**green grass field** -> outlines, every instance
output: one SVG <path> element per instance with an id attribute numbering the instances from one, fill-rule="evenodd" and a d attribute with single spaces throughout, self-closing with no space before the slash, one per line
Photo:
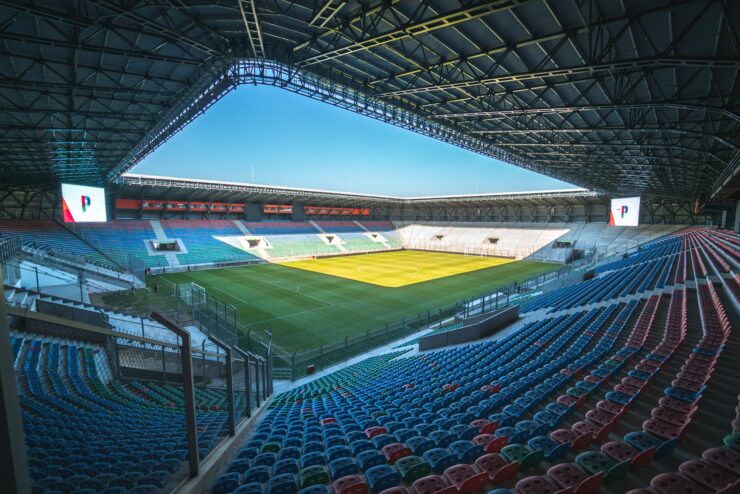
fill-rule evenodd
<path id="1" fill-rule="evenodd" d="M 287 351 L 301 351 L 340 341 L 348 336 L 394 323 L 423 311 L 432 310 L 481 293 L 557 269 L 555 264 L 439 253 L 414 251 L 397 251 L 385 253 L 337 257 L 281 264 L 267 264 L 166 275 L 167 279 L 176 283 L 194 282 L 202 286 L 212 295 L 236 307 L 240 322 L 249 326 L 263 327 L 272 326 L 274 344 Z"/>

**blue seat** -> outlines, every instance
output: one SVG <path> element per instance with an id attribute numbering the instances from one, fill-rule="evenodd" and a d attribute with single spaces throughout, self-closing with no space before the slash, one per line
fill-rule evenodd
<path id="1" fill-rule="evenodd" d="M 389 465 L 378 465 L 366 470 L 365 475 L 369 488 L 374 494 L 396 486 L 401 483 L 401 477 L 399 473 Z"/>
<path id="2" fill-rule="evenodd" d="M 263 483 L 259 482 L 253 482 L 242 485 L 235 490 L 232 494 L 264 494 L 264 487 Z"/>
<path id="3" fill-rule="evenodd" d="M 328 466 L 330 477 L 334 480 L 349 475 L 358 473 L 358 466 L 351 457 L 343 457 L 331 461 Z"/>
<path id="4" fill-rule="evenodd" d="M 329 494 L 329 491 L 326 485 L 322 485 L 312 485 L 307 487 L 300 490 L 298 494 Z"/>
<path id="5" fill-rule="evenodd" d="M 326 452 L 327 461 L 331 462 L 331 461 L 339 458 L 350 457 L 351 453 L 349 448 L 345 446 L 335 446 L 327 449 Z"/>
<path id="6" fill-rule="evenodd" d="M 435 443 L 430 439 L 426 437 L 420 436 L 413 436 L 415 437 L 408 438 L 405 443 L 411 450 L 416 456 L 421 456 L 425 452 L 435 447 Z"/>
<path id="7" fill-rule="evenodd" d="M 370 468 L 378 465 L 385 464 L 386 462 L 385 456 L 377 450 L 367 450 L 369 451 L 364 451 L 357 455 L 356 459 L 361 470 L 366 471 Z"/>
<path id="8" fill-rule="evenodd" d="M 484 451 L 483 445 L 477 445 L 469 440 L 460 440 L 452 443 L 449 448 L 452 454 L 456 455 L 459 461 L 463 463 L 472 463 L 479 457 L 483 455 Z"/>
<path id="9" fill-rule="evenodd" d="M 293 446 L 289 446 L 281 449 L 278 456 L 279 460 L 290 459 L 299 459 L 301 456 L 301 448 Z"/>
<path id="10" fill-rule="evenodd" d="M 212 490 L 212 494 L 229 494 L 239 486 L 240 482 L 240 474 L 236 472 L 229 473 L 223 474 L 215 478 Z"/>
<path id="11" fill-rule="evenodd" d="M 290 458 L 286 459 L 278 460 L 273 466 L 273 473 L 276 475 L 287 473 L 291 473 L 295 474 L 298 473 L 299 469 L 298 461 L 295 459 Z"/>
<path id="12" fill-rule="evenodd" d="M 251 467 L 250 460 L 246 459 L 238 459 L 230 462 L 227 466 L 227 472 L 231 473 L 235 472 L 241 474 Z"/>
<path id="13" fill-rule="evenodd" d="M 304 443 L 302 450 L 304 454 L 316 452 L 323 452 L 325 448 L 323 442 L 315 441 L 312 441 Z"/>
<path id="14" fill-rule="evenodd" d="M 352 455 L 356 456 L 360 453 L 364 451 L 375 449 L 374 445 L 370 441 L 366 439 L 362 439 L 351 442 L 349 446 Z"/>
<path id="15" fill-rule="evenodd" d="M 445 448 L 434 448 L 427 451 L 422 455 L 424 458 L 430 465 L 433 471 L 440 473 L 444 471 L 445 469 L 458 463 L 458 458 L 449 450 Z"/>
<path id="16" fill-rule="evenodd" d="M 267 486 L 267 494 L 297 494 L 298 488 L 295 475 L 291 473 L 286 473 L 284 474 L 277 475 L 269 479 Z"/>
<path id="17" fill-rule="evenodd" d="M 261 453 L 256 456 L 252 461 L 252 465 L 257 466 L 272 466 L 277 461 L 277 457 L 275 453 L 269 452 L 264 452 L 266 453 Z"/>
<path id="18" fill-rule="evenodd" d="M 326 465 L 326 460 L 322 452 L 312 452 L 310 453 L 304 453 L 300 459 L 300 465 L 301 469 L 311 466 L 320 465 Z"/>
<path id="19" fill-rule="evenodd" d="M 449 446 L 453 442 L 458 439 L 455 435 L 446 431 L 442 430 L 438 430 L 431 433 L 428 437 L 440 448 L 445 448 Z"/>
<path id="20" fill-rule="evenodd" d="M 259 466 L 254 466 L 245 472 L 243 476 L 242 482 L 245 483 L 259 482 L 263 483 L 268 481 L 270 477 L 270 468 L 264 464 Z"/>

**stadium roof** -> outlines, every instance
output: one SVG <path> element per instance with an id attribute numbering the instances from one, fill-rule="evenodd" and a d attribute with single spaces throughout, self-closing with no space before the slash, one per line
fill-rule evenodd
<path id="1" fill-rule="evenodd" d="M 0 6 L 0 47 L 1 53 L 0 110 L 0 185 L 53 185 L 61 181 L 96 183 L 112 182 L 233 88 L 241 84 L 272 84 L 597 191 L 690 198 L 737 196 L 736 188 L 721 190 L 740 170 L 738 95 L 740 1 L 646 0 L 632 1 L 538 0 L 459 1 L 455 0 L 169 0 L 129 2 L 6 0 Z"/>
<path id="2" fill-rule="evenodd" d="M 126 173 L 117 182 L 117 188 L 121 194 L 127 198 L 169 200 L 190 200 L 273 203 L 286 203 L 301 202 L 311 205 L 333 206 L 388 205 L 463 204 L 472 205 L 502 202 L 509 204 L 561 204 L 604 203 L 605 197 L 597 193 L 583 189 L 564 189 L 522 192 L 488 193 L 444 196 L 402 197 L 277 186 L 262 185 L 245 183 L 194 179 Z"/>

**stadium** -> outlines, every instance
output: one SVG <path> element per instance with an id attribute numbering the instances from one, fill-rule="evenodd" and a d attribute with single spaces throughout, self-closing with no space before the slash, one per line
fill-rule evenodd
<path id="1" fill-rule="evenodd" d="M 740 121 L 740 3 L 724 0 L 248 0 L 70 1 L 4 0 L 0 2 L 0 150 L 0 271 L 5 293 L 0 302 L 0 435 L 2 492 L 25 494 L 441 494 L 740 493 Z M 229 180 L 142 173 L 142 164 L 172 144 L 234 93 L 263 86 L 461 151 L 467 156 L 573 185 L 567 188 L 478 192 L 416 195 L 315 188 L 329 173 L 307 166 L 302 186 L 257 183 L 215 158 L 199 165 Z M 326 136 L 325 158 L 352 160 L 336 155 L 333 136 Z M 412 180 L 422 184 L 436 174 L 431 167 Z M 467 174 L 460 162 L 444 171 Z"/>

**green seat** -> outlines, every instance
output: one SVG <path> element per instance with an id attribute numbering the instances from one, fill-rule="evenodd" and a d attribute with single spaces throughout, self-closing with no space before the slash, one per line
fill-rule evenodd
<path id="1" fill-rule="evenodd" d="M 501 455 L 509 462 L 519 462 L 519 471 L 524 471 L 537 465 L 544 459 L 544 449 L 533 450 L 522 444 L 510 444 L 501 449 Z"/>
<path id="2" fill-rule="evenodd" d="M 629 471 L 630 465 L 630 461 L 626 461 L 621 463 L 617 463 L 601 452 L 587 451 L 576 456 L 576 464 L 590 475 L 594 475 L 600 472 L 604 472 L 604 483 L 610 483 L 623 478 Z"/>
<path id="3" fill-rule="evenodd" d="M 330 482 L 330 478 L 324 466 L 318 465 L 314 465 L 300 470 L 298 476 L 301 489 L 312 485 L 321 484 L 326 484 Z"/>
<path id="4" fill-rule="evenodd" d="M 734 433 L 725 436 L 724 441 L 725 446 L 726 446 L 740 452 L 740 434 Z"/>
<path id="5" fill-rule="evenodd" d="M 424 477 L 431 473 L 431 466 L 423 459 L 417 456 L 406 456 L 396 461 L 395 465 L 404 481 L 409 484 L 420 478 Z"/>
<path id="6" fill-rule="evenodd" d="M 279 443 L 275 442 L 268 442 L 270 443 L 265 443 L 261 448 L 261 452 L 269 452 L 278 453 L 280 450 L 281 446 Z"/>
<path id="7" fill-rule="evenodd" d="M 583 389 L 575 387 L 574 387 L 567 389 L 567 394 L 576 398 L 580 398 L 588 394 L 589 392 Z"/>

